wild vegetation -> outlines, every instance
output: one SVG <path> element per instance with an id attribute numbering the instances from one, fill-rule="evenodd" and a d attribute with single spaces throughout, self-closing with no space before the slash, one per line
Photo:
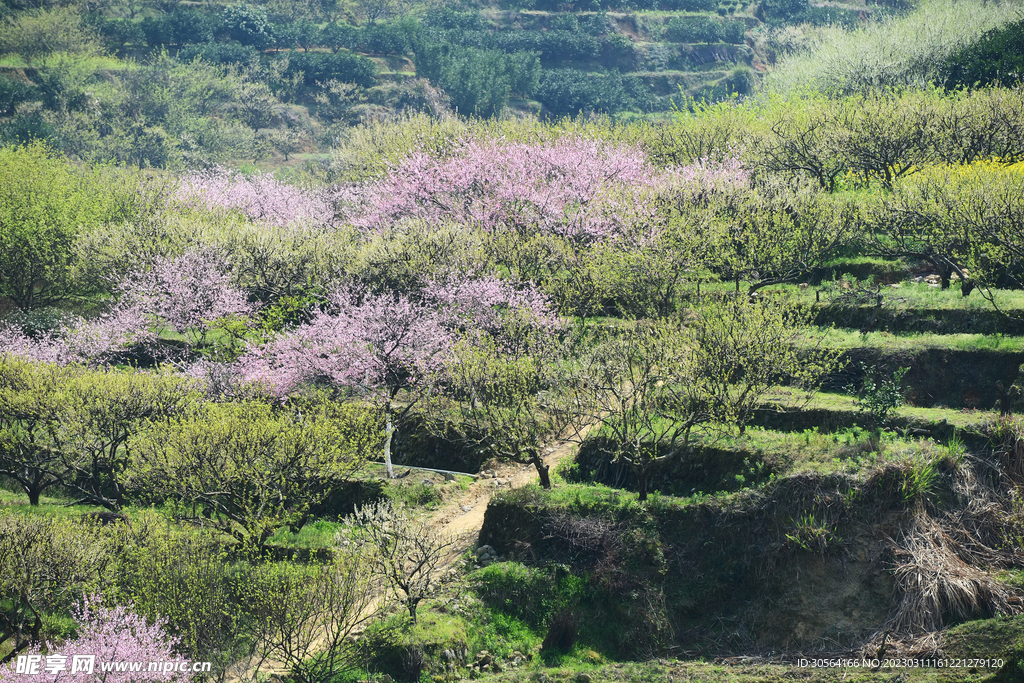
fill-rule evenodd
<path id="1" fill-rule="evenodd" d="M 99 662 L 176 662 L 145 680 L 260 680 L 272 674 L 301 683 L 371 680 L 789 680 L 1015 680 L 1022 671 L 1024 408 L 1024 94 L 1015 45 L 1023 17 L 1013 3 L 938 2 L 820 7 L 779 0 L 740 5 L 699 0 L 435 5 L 356 1 L 312 4 L 4 6 L 0 28 L 0 526 L 0 680 L 72 679 L 71 658 L 88 650 Z M 670 105 L 632 61 L 693 66 L 712 52 L 753 67 L 726 75 L 744 88 L 703 80 Z M 855 659 L 864 666 L 819 670 L 798 661 Z M 890 662 L 909 657 L 933 661 L 907 671 Z M 103 671 L 112 680 L 139 680 L 125 671 Z"/>

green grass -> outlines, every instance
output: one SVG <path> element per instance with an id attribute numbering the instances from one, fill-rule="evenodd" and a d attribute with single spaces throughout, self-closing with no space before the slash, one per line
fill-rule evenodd
<path id="1" fill-rule="evenodd" d="M 303 526 L 298 533 L 293 533 L 287 528 L 280 529 L 268 539 L 267 543 L 282 546 L 315 549 L 332 547 L 336 545 L 336 535 L 341 528 L 341 524 L 325 520 L 317 520 Z"/>
<path id="2" fill-rule="evenodd" d="M 926 408 L 904 405 L 896 410 L 896 418 L 904 418 L 920 423 L 920 426 L 935 425 L 950 425 L 967 430 L 978 430 L 999 418 L 998 412 L 977 410 L 961 410 L 945 408 Z M 854 397 L 844 394 L 820 392 L 816 394 L 807 402 L 805 394 L 795 389 L 782 387 L 774 390 L 769 394 L 766 406 L 777 406 L 782 409 L 828 410 L 854 413 L 858 412 Z"/>
<path id="3" fill-rule="evenodd" d="M 975 683 L 989 680 L 996 670 L 944 669 L 917 669 L 909 668 L 872 670 L 868 669 L 839 667 L 818 669 L 800 667 L 797 662 L 772 664 L 740 663 L 746 658 L 738 658 L 735 664 L 698 661 L 671 661 L 663 659 L 640 663 L 617 663 L 597 668 L 564 667 L 554 668 L 533 667 L 506 672 L 488 679 L 497 682 L 517 682 L 537 679 L 532 676 L 543 674 L 552 683 L 570 683 L 577 680 L 580 673 L 585 673 L 593 683 L 674 683 L 688 681 L 695 683 L 791 683 L 795 681 L 822 683 Z"/>
<path id="4" fill-rule="evenodd" d="M 20 513 L 61 517 L 76 517 L 89 513 L 106 511 L 101 506 L 91 505 L 67 505 L 73 500 L 65 498 L 47 495 L 42 495 L 38 506 L 29 506 L 28 495 L 19 490 L 10 490 L 0 487 L 0 508 L 14 510 Z"/>
<path id="5" fill-rule="evenodd" d="M 1024 337 L 996 334 L 940 334 L 916 333 L 897 335 L 887 332 L 869 332 L 865 334 L 848 328 L 813 328 L 807 332 L 807 340 L 816 339 L 818 335 L 824 333 L 824 345 L 829 348 L 838 349 L 869 348 L 884 349 L 894 351 L 924 349 L 943 349 L 961 351 L 1001 351 L 1009 353 L 1024 352 Z"/>

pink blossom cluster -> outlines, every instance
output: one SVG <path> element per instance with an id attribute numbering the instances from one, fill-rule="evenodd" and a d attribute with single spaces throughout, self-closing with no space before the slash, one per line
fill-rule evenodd
<path id="1" fill-rule="evenodd" d="M 184 682 L 195 678 L 188 673 L 171 671 L 147 672 L 149 662 L 184 662 L 173 652 L 179 642 L 166 633 L 166 622 L 160 621 L 150 624 L 141 616 L 122 606 L 111 608 L 104 607 L 97 596 L 86 597 L 82 605 L 72 609 L 73 615 L 79 626 L 78 638 L 58 645 L 49 645 L 44 648 L 37 644 L 19 654 L 34 658 L 40 670 L 17 672 L 17 659 L 0 668 L 0 681 L 7 683 L 75 683 L 85 680 L 119 683 Z M 72 673 L 75 655 L 94 656 L 92 676 L 79 671 Z M 103 664 L 142 662 L 142 672 L 103 670 Z"/>
<path id="2" fill-rule="evenodd" d="M 173 258 L 158 257 L 150 269 L 137 271 L 121 279 L 117 284 L 123 305 L 149 316 L 179 333 L 205 328 L 210 322 L 228 316 L 249 317 L 256 312 L 255 306 L 249 303 L 244 292 L 231 284 L 230 264 L 217 253 L 209 250 L 194 250 Z"/>
<path id="3" fill-rule="evenodd" d="M 441 325 L 450 330 L 476 329 L 496 336 L 501 334 L 504 322 L 509 312 L 517 312 L 529 318 L 533 326 L 550 332 L 561 326 L 562 320 L 554 313 L 550 298 L 532 287 L 515 288 L 510 282 L 493 277 L 484 277 L 475 279 L 453 279 L 428 283 L 422 294 L 425 305 L 435 310 Z"/>
<path id="4" fill-rule="evenodd" d="M 367 207 L 354 221 L 361 229 L 380 229 L 404 218 L 417 218 L 432 222 L 448 220 L 481 226 L 489 230 L 506 229 L 557 234 L 571 238 L 588 240 L 608 238 L 622 228 L 624 217 L 617 204 L 621 195 L 629 205 L 632 189 L 648 186 L 659 176 L 638 147 L 612 145 L 579 137 L 571 137 L 540 145 L 505 141 L 463 142 L 454 153 L 441 159 L 422 152 L 413 153 L 396 165 L 384 179 L 366 189 Z"/>
<path id="5" fill-rule="evenodd" d="M 435 315 L 407 297 L 365 294 L 352 287 L 332 293 L 328 309 L 318 312 L 312 320 L 264 345 L 252 348 L 239 359 L 239 371 L 244 383 L 259 384 L 278 396 L 286 396 L 308 382 L 321 382 L 368 394 L 390 385 L 413 384 L 437 366 L 450 341 L 448 333 L 439 325 Z"/>
<path id="6" fill-rule="evenodd" d="M 368 395 L 418 386 L 450 360 L 451 351 L 459 334 L 469 331 L 501 335 L 503 318 L 513 313 L 537 327 L 549 329 L 559 324 L 545 297 L 532 289 L 520 291 L 494 279 L 429 284 L 420 300 L 400 295 L 366 293 L 353 286 L 335 291 L 329 298 L 329 306 L 316 314 L 313 320 L 262 345 L 253 347 L 237 362 L 242 382 L 258 384 L 279 397 L 287 396 L 306 384 L 320 382 Z"/>
<path id="7" fill-rule="evenodd" d="M 194 172 L 182 178 L 174 197 L 184 205 L 209 210 L 239 211 L 251 220 L 281 227 L 293 223 L 304 223 L 318 225 L 330 225 L 334 223 L 335 215 L 330 190 L 315 191 L 305 189 L 279 181 L 270 173 L 247 176 L 222 168 L 216 168 L 211 170 Z"/>
<path id="8" fill-rule="evenodd" d="M 81 319 L 58 332 L 38 337 L 31 337 L 12 327 L 0 328 L 0 354 L 9 354 L 38 362 L 54 363 L 62 365 L 77 363 L 99 365 L 115 362 L 120 359 L 125 351 L 138 345 L 151 346 L 157 340 L 150 319 L 135 307 L 118 304 L 110 311 L 90 320 Z"/>
<path id="9" fill-rule="evenodd" d="M 661 186 L 666 189 L 675 188 L 693 194 L 705 194 L 710 192 L 737 189 L 749 186 L 750 180 L 750 173 L 742 164 L 738 156 L 731 156 L 720 161 L 704 159 L 690 165 L 669 167 L 660 178 Z"/>
<path id="10" fill-rule="evenodd" d="M 203 337 L 213 321 L 229 316 L 248 318 L 255 313 L 256 307 L 248 302 L 245 293 L 231 284 L 230 269 L 225 259 L 210 251 L 193 251 L 174 258 L 157 258 L 151 268 L 134 272 L 116 281 L 118 299 L 108 312 L 90 320 L 80 319 L 56 333 L 34 339 L 11 327 L 0 329 L 0 353 L 7 353 L 42 362 L 100 364 L 115 362 L 128 350 L 141 345 L 153 350 L 158 342 L 157 330 L 165 326 L 185 336 L 190 343 Z"/>

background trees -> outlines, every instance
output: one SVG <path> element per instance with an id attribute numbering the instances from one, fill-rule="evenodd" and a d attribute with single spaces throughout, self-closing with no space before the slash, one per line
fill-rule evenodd
<path id="1" fill-rule="evenodd" d="M 743 297 L 706 301 L 692 319 L 685 321 L 640 321 L 599 338 L 579 359 L 567 359 L 556 404 L 574 440 L 582 440 L 594 426 L 593 436 L 605 437 L 610 458 L 627 463 L 637 475 L 639 500 L 647 499 L 650 472 L 657 461 L 686 456 L 694 434 L 714 440 L 715 435 L 737 427 L 741 433 L 768 391 L 786 381 L 813 390 L 836 365 L 838 353 L 816 347 L 801 355 L 793 344 L 808 318 L 789 305 L 772 302 L 753 302 Z"/>
<path id="2" fill-rule="evenodd" d="M 0 294 L 8 297 L 20 308 L 28 310 L 64 301 L 75 293 L 74 269 L 75 263 L 74 243 L 83 229 L 117 217 L 107 200 L 109 193 L 88 185 L 84 176 L 72 170 L 66 161 L 58 158 L 43 145 L 36 143 L 26 147 L 4 147 L 0 148 L 0 259 Z"/>
<path id="3" fill-rule="evenodd" d="M 131 461 L 130 440 L 149 419 L 173 416 L 184 410 L 196 397 L 194 383 L 179 377 L 140 372 L 90 371 L 74 366 L 65 368 L 4 358 L 0 366 L 0 459 L 6 472 L 21 484 L 33 505 L 45 489 L 58 483 L 85 501 L 116 511 L 124 504 L 126 495 L 124 475 Z"/>

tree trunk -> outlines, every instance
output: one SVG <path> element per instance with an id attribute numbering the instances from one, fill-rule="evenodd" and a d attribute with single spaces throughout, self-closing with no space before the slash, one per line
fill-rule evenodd
<path id="1" fill-rule="evenodd" d="M 551 483 L 549 473 L 549 466 L 545 465 L 539 455 L 534 455 L 531 460 L 532 464 L 536 467 L 539 477 L 541 485 L 543 489 L 551 489 Z"/>
<path id="2" fill-rule="evenodd" d="M 646 501 L 648 496 L 648 473 L 646 469 L 639 469 L 637 473 L 639 485 L 638 488 L 638 501 Z"/>
<path id="3" fill-rule="evenodd" d="M 26 488 L 26 492 L 29 498 L 30 506 L 38 506 L 41 493 L 41 489 Z"/>
<path id="4" fill-rule="evenodd" d="M 414 624 L 418 623 L 417 622 L 417 615 L 418 599 L 412 599 L 410 598 L 407 602 L 407 607 L 411 618 Z"/>
<path id="5" fill-rule="evenodd" d="M 387 478 L 391 480 L 395 478 L 392 462 L 392 455 L 391 451 L 392 437 L 395 431 L 390 410 L 389 408 L 386 412 L 386 436 L 383 450 L 386 469 Z"/>

